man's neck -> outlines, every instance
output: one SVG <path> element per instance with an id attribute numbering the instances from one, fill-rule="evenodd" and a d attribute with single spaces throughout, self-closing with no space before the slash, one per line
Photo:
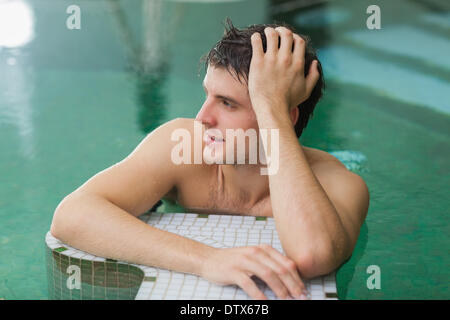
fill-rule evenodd
<path id="1" fill-rule="evenodd" d="M 249 197 L 249 204 L 254 205 L 265 198 L 270 195 L 269 188 L 269 181 L 267 175 L 261 175 L 260 171 L 261 165 L 219 165 L 219 171 L 223 176 L 224 187 L 237 194 L 246 193 Z"/>

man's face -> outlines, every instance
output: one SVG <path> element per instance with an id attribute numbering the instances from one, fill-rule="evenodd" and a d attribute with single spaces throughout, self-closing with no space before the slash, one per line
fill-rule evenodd
<path id="1" fill-rule="evenodd" d="M 196 117 L 196 121 L 201 121 L 206 130 L 211 129 L 215 130 L 209 130 L 212 136 L 208 135 L 205 141 L 205 157 L 209 154 L 214 154 L 213 160 L 222 159 L 222 163 L 230 163 L 226 159 L 226 146 L 234 145 L 234 155 L 235 163 L 238 156 L 236 142 L 238 140 L 233 138 L 233 145 L 230 140 L 227 145 L 226 129 L 241 129 L 245 132 L 249 129 L 254 129 L 257 135 L 259 131 L 255 113 L 254 113 L 246 84 L 240 82 L 235 78 L 224 68 L 218 67 L 214 67 L 210 65 L 207 70 L 203 83 L 206 96 L 205 100 L 201 108 Z M 239 156 L 245 156 L 245 163 L 248 163 L 248 138 L 246 141 L 245 154 L 241 152 Z M 224 140 L 220 140 L 221 135 Z"/>

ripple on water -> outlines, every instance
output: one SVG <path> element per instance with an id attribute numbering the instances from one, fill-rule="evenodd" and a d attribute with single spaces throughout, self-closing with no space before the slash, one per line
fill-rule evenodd
<path id="1" fill-rule="evenodd" d="M 369 171 L 365 163 L 367 161 L 367 157 L 362 153 L 358 151 L 346 150 L 340 150 L 336 151 L 327 152 L 334 156 L 338 159 L 346 166 L 348 170 L 356 172 L 367 172 Z"/>

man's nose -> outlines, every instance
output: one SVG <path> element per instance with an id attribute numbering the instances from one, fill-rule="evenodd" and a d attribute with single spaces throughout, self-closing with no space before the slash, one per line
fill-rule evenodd
<path id="1" fill-rule="evenodd" d="M 199 111 L 195 119 L 195 120 L 200 121 L 208 128 L 210 127 L 214 127 L 217 123 L 214 113 L 214 108 L 211 102 L 207 100 L 206 100 Z"/>

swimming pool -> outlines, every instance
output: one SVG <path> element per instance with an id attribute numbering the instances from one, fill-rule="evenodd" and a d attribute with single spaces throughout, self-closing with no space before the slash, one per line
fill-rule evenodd
<path id="1" fill-rule="evenodd" d="M 48 299 L 44 237 L 49 229 L 54 209 L 61 199 L 99 171 L 119 161 L 129 154 L 145 135 L 161 123 L 176 117 L 194 117 L 203 100 L 198 60 L 222 34 L 221 21 L 228 15 L 237 26 L 283 19 L 310 36 L 319 50 L 327 82 L 326 92 L 300 141 L 305 145 L 335 153 L 366 181 L 371 193 L 370 208 L 353 255 L 336 273 L 339 299 L 449 299 L 448 217 L 449 197 L 450 116 L 450 67 L 447 53 L 450 45 L 450 6 L 444 1 L 377 1 L 381 9 L 382 30 L 366 29 L 366 8 L 374 1 L 349 1 L 331 2 L 315 7 L 271 14 L 270 2 L 255 0 L 227 2 L 212 4 L 177 1 L 78 1 L 82 11 L 81 30 L 66 29 L 67 9 L 71 1 L 19 1 L 24 9 L 18 9 L 22 30 L 21 43 L 1 42 L 12 39 L 0 38 L 0 232 L 0 299 Z M 378 266 L 381 274 L 381 289 L 368 289 L 368 266 Z"/>

